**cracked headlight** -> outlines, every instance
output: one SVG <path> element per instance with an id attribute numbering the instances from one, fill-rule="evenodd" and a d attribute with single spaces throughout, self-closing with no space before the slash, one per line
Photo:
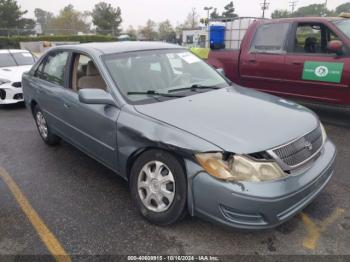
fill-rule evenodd
<path id="1" fill-rule="evenodd" d="M 272 161 L 256 161 L 246 156 L 242 155 L 232 155 L 227 158 L 226 159 L 222 153 L 205 153 L 201 154 L 196 154 L 195 156 L 198 162 L 204 169 L 208 173 L 212 176 L 219 179 L 229 181 L 249 181 L 256 182 L 269 181 L 281 179 L 286 177 L 286 173 L 282 170 L 276 162 Z"/>

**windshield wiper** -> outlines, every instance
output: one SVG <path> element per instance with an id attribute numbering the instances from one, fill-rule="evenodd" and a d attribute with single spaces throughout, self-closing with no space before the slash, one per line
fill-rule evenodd
<path id="1" fill-rule="evenodd" d="M 204 89 L 215 89 L 213 90 L 221 89 L 221 87 L 215 86 L 209 86 L 203 85 L 195 84 L 189 87 L 180 88 L 176 89 L 172 89 L 168 91 L 170 93 L 182 91 L 188 90 L 196 92 L 197 90 Z"/>
<path id="2" fill-rule="evenodd" d="M 133 91 L 127 92 L 127 95 L 145 95 L 154 96 L 169 97 L 173 97 L 177 98 L 186 97 L 183 95 L 176 95 L 165 93 L 160 93 L 156 91 L 152 90 L 147 90 L 149 91 Z"/>

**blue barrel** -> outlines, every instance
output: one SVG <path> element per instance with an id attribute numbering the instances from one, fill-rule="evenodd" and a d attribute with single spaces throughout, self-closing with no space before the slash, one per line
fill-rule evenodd
<path id="1" fill-rule="evenodd" d="M 210 48 L 213 49 L 220 49 L 225 48 L 225 26 L 213 25 L 211 26 L 210 27 Z"/>

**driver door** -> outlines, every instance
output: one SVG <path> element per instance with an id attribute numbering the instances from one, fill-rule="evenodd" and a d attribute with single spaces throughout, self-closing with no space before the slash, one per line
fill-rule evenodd
<path id="1" fill-rule="evenodd" d="M 322 102 L 335 103 L 342 103 L 345 94 L 349 91 L 350 75 L 350 67 L 349 60 L 346 48 L 344 48 L 344 54 L 340 56 L 328 51 L 327 44 L 333 40 L 342 40 L 325 24 L 321 23 L 306 22 L 308 23 L 295 23 L 293 31 L 293 37 L 290 38 L 289 49 L 286 58 L 285 78 L 284 82 L 285 94 L 296 98 L 317 100 Z"/>

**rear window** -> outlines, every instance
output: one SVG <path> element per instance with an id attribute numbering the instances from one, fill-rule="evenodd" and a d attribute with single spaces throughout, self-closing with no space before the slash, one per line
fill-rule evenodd
<path id="1" fill-rule="evenodd" d="M 289 23 L 277 23 L 275 24 L 264 24 L 258 28 L 256 33 L 251 47 L 251 51 L 256 52 L 266 52 L 277 53 L 285 51 L 286 38 L 290 27 Z"/>
<path id="2" fill-rule="evenodd" d="M 35 59 L 30 52 L 17 52 L 15 53 L 0 53 L 0 67 L 23 66 L 21 65 L 33 65 L 35 61 Z"/>

